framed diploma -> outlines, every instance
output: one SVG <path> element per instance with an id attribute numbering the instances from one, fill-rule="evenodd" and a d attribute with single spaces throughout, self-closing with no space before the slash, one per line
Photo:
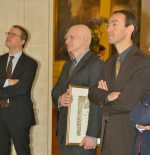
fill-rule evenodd
<path id="1" fill-rule="evenodd" d="M 86 134 L 87 127 L 88 123 L 89 109 L 90 105 L 88 97 L 88 87 L 83 87 L 72 85 L 70 85 L 69 90 L 69 92 L 73 97 L 72 103 L 69 105 L 68 109 L 67 122 L 66 145 L 76 145 L 80 144 L 81 140 L 83 139 Z M 100 144 L 100 139 L 98 139 L 98 144 Z"/>

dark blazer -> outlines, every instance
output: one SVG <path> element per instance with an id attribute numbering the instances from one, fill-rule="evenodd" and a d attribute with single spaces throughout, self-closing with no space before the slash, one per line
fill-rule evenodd
<path id="1" fill-rule="evenodd" d="M 138 105 L 140 104 L 144 106 L 142 107 L 143 106 L 137 106 L 139 107 L 135 106 L 136 107 L 137 107 L 135 111 L 134 109 L 134 113 L 133 114 L 133 110 L 130 115 L 130 119 L 132 120 L 133 124 L 146 125 L 150 125 L 150 111 L 149 109 L 150 107 L 145 107 L 144 104 L 149 104 L 150 102 L 150 93 L 146 94 L 145 96 Z M 135 128 L 134 141 L 132 150 L 132 154 L 130 155 L 136 155 L 136 151 L 137 137 L 140 133 L 141 135 L 141 154 L 139 155 L 150 155 L 150 131 L 146 131 L 146 130 L 141 133 L 136 129 L 136 126 Z M 140 108 L 139 111 L 137 108 Z"/>
<path id="2" fill-rule="evenodd" d="M 149 148 L 150 144 L 150 131 L 148 130 L 146 130 L 141 133 L 136 129 L 135 128 L 134 141 L 131 155 L 137 155 L 136 152 L 136 142 L 138 134 L 141 134 L 141 150 L 140 155 L 150 155 L 150 146 Z"/>
<path id="3" fill-rule="evenodd" d="M 55 86 L 52 91 L 52 96 L 53 102 L 55 105 L 57 109 L 59 114 L 58 119 L 57 135 L 59 139 L 60 142 L 62 142 L 62 139 L 65 139 L 66 135 L 67 112 L 67 108 L 65 107 L 60 107 L 62 108 L 58 109 L 58 100 L 59 96 L 60 96 L 67 91 L 69 84 L 79 85 L 84 86 L 91 86 L 95 84 L 99 78 L 103 63 L 98 57 L 94 56 L 91 52 L 87 52 L 77 65 L 73 72 L 71 76 L 69 78 L 69 73 L 71 62 L 71 60 L 67 61 L 64 65 L 62 71 L 58 80 Z M 101 107 L 93 104 L 90 106 L 90 113 L 88 126 L 87 133 L 88 136 L 96 137 L 100 137 L 101 123 Z"/>
<path id="4" fill-rule="evenodd" d="M 33 107 L 31 99 L 31 95 L 30 93 L 34 78 L 35 78 L 35 76 L 37 68 L 37 63 L 31 58 L 23 53 L 22 54 L 17 63 L 12 75 L 12 79 L 19 79 L 19 81 L 17 84 L 3 88 L 4 83 L 6 79 L 6 64 L 7 66 L 8 53 L 1 56 L 0 57 L 0 97 L 1 99 L 5 98 L 9 99 L 10 106 L 7 108 L 9 114 L 12 113 L 12 114 L 11 118 L 9 118 L 14 124 L 15 125 L 19 124 L 19 126 L 24 126 L 30 127 L 30 126 L 35 124 L 35 120 L 34 116 Z M 0 109 L 0 114 L 6 109 L 4 108 Z"/>
<path id="5" fill-rule="evenodd" d="M 148 93 L 142 100 L 138 102 L 131 112 L 130 114 L 130 118 L 133 123 L 135 124 L 146 125 L 150 125 L 150 94 Z"/>
<path id="6" fill-rule="evenodd" d="M 134 130 L 133 126 L 129 118 L 129 112 L 133 109 L 134 105 L 138 102 L 143 95 L 143 91 L 147 85 L 150 81 L 150 59 L 141 52 L 137 47 L 133 46 L 133 48 L 129 51 L 124 60 L 121 66 L 120 71 L 116 79 L 115 78 L 115 67 L 117 58 L 117 54 L 113 56 L 105 63 L 101 78 L 106 81 L 109 91 L 102 90 L 97 88 L 97 86 L 90 89 L 89 95 L 90 101 L 98 105 L 103 104 L 103 109 L 102 107 L 103 115 L 103 123 L 102 127 L 104 130 L 102 133 L 102 155 L 126 155 L 130 154 L 133 140 Z M 110 92 L 121 92 L 121 94 L 117 99 L 112 102 L 105 103 L 106 98 Z"/>

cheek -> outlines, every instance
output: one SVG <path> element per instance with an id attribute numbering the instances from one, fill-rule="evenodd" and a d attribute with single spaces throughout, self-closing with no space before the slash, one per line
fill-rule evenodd
<path id="1" fill-rule="evenodd" d="M 76 47 L 78 46 L 79 47 L 83 45 L 83 41 L 81 40 L 79 41 L 77 41 L 74 43 Z"/>
<path id="2" fill-rule="evenodd" d="M 6 38 L 6 44 L 8 45 L 13 44 L 13 40 L 8 38 Z"/>

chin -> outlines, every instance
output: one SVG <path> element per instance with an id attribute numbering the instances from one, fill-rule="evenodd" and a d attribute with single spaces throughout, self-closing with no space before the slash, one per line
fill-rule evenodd
<path id="1" fill-rule="evenodd" d="M 68 53 L 70 58 L 73 59 L 75 58 L 75 55 L 72 53 Z"/>
<path id="2" fill-rule="evenodd" d="M 110 45 L 111 44 L 112 44 L 116 43 L 112 40 L 109 40 Z"/>
<path id="3" fill-rule="evenodd" d="M 70 58 L 73 58 L 73 54 L 72 53 L 68 53 Z"/>

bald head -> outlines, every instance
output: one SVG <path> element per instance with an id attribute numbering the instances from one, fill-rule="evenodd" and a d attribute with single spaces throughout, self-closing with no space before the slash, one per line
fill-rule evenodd
<path id="1" fill-rule="evenodd" d="M 78 56 L 87 50 L 88 50 L 91 42 L 91 31 L 86 25 L 80 24 L 79 25 L 75 25 L 71 27 L 68 31 L 66 35 L 66 42 L 67 48 L 69 55 L 74 55 L 75 57 Z"/>
<path id="2" fill-rule="evenodd" d="M 83 36 L 87 38 L 86 42 L 87 41 L 86 43 L 89 48 L 91 41 L 91 31 L 88 26 L 81 24 L 78 25 L 75 25 L 70 28 L 70 31 L 72 29 L 76 30 L 77 33 L 81 36 Z"/>

